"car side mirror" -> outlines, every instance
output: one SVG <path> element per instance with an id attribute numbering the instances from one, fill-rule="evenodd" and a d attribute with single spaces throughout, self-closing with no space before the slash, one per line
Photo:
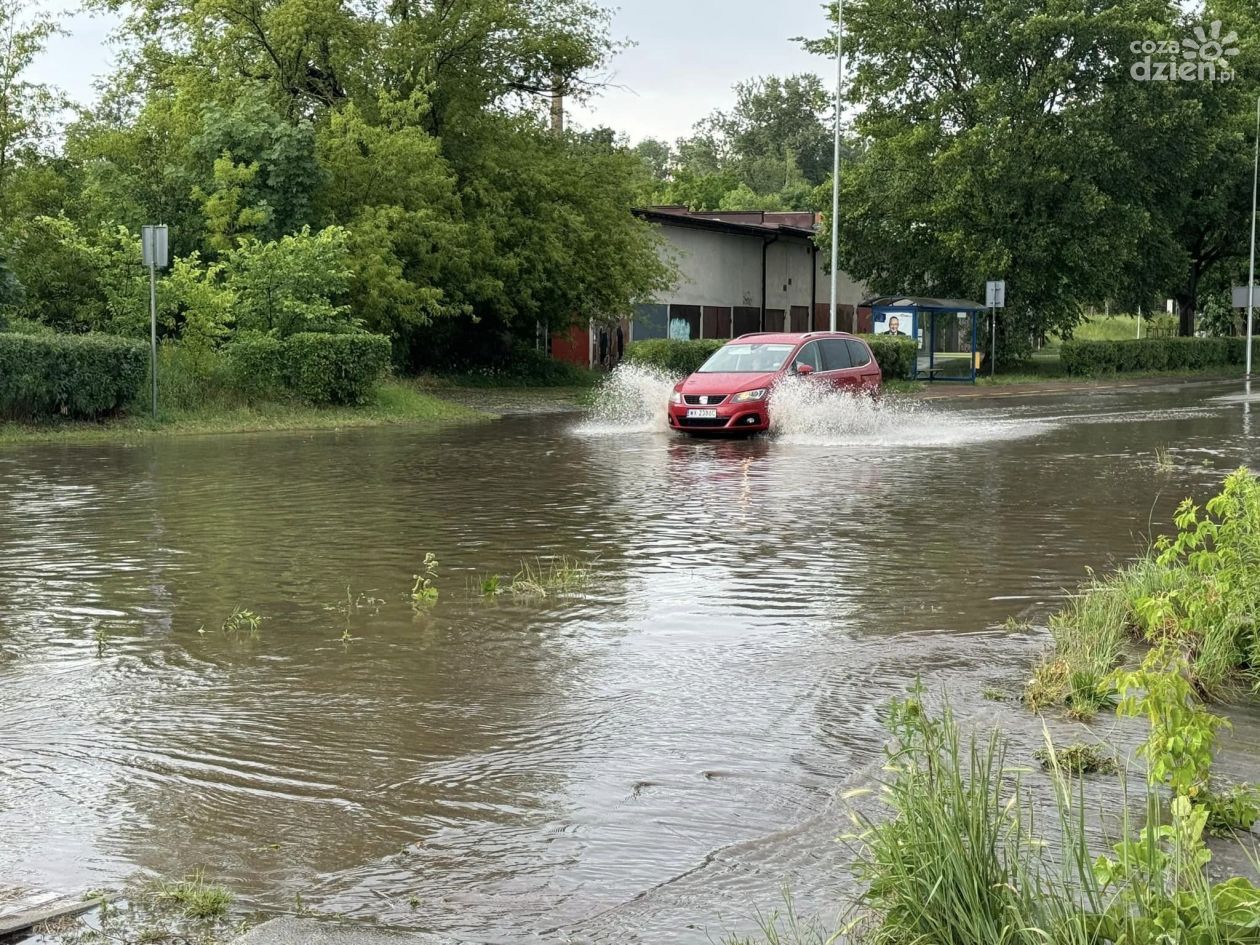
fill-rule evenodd
<path id="1" fill-rule="evenodd" d="M 814 373 L 814 367 L 808 364 L 797 364 L 796 371 L 799 375 L 806 376 Z"/>

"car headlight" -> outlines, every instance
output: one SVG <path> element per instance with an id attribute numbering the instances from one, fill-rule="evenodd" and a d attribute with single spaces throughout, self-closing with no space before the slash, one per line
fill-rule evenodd
<path id="1" fill-rule="evenodd" d="M 767 394 L 767 389 L 761 389 L 751 390 L 738 393 L 732 398 L 732 403 L 745 403 L 763 400 Z"/>
<path id="2" fill-rule="evenodd" d="M 676 405 L 682 403 L 682 395 L 680 391 L 675 390 L 671 393 L 670 398 L 670 403 Z"/>

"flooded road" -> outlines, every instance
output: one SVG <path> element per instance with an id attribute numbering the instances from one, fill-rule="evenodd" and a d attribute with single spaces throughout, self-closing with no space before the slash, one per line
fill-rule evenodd
<path id="1" fill-rule="evenodd" d="M 838 795 L 877 769 L 884 737 L 878 708 L 920 675 L 982 713 L 981 686 L 1018 688 L 1045 635 L 1006 627 L 1009 616 L 1041 619 L 1084 573 L 1132 556 L 1186 494 L 1208 495 L 1226 469 L 1260 462 L 1260 409 L 1227 385 L 1186 385 L 820 415 L 805 406 L 778 435 L 744 442 L 693 442 L 650 431 L 650 424 L 550 412 L 430 435 L 406 430 L 164 439 L 137 446 L 44 446 L 0 450 L 0 885 L 71 892 L 113 884 L 140 869 L 173 876 L 201 868 L 259 909 L 313 908 L 493 942 L 707 942 L 775 907 L 787 882 L 807 910 L 825 910 L 849 888 Z M 478 581 L 539 557 L 565 556 L 588 564 L 591 580 L 580 595 L 482 597 Z M 408 596 L 426 553 L 437 555 L 439 600 L 416 611 Z M 237 608 L 262 616 L 257 635 L 220 629 Z"/>

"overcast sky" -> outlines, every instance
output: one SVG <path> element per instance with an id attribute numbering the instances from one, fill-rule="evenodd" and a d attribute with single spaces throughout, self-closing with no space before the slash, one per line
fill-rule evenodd
<path id="1" fill-rule="evenodd" d="M 827 20 L 820 0 L 624 0 L 613 18 L 613 36 L 638 44 L 618 55 L 611 65 L 611 88 L 586 106 L 571 109 L 572 120 L 585 126 L 609 125 L 637 140 L 650 136 L 672 140 L 687 133 L 694 122 L 732 102 L 731 85 L 752 76 L 813 71 L 829 76 L 827 63 L 802 51 L 790 37 L 823 35 Z M 106 40 L 115 22 L 105 18 L 73 14 L 62 19 L 69 35 L 53 40 L 35 69 L 35 79 L 56 85 L 78 102 L 92 99 L 94 81 L 110 69 L 112 51 Z M 35 6 L 56 11 L 66 10 L 68 4 L 54 0 L 35 0 Z"/>

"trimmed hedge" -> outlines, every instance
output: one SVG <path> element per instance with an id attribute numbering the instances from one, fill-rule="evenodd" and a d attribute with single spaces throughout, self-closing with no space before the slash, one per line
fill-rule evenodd
<path id="1" fill-rule="evenodd" d="M 234 390 L 250 402 L 279 399 L 286 391 L 283 355 L 283 344 L 279 339 L 265 335 L 241 336 L 226 348 L 227 376 Z"/>
<path id="2" fill-rule="evenodd" d="M 890 337 L 886 335 L 862 335 L 880 366 L 884 381 L 905 379 L 909 378 L 916 361 L 918 348 L 916 340 L 908 337 Z"/>
<path id="3" fill-rule="evenodd" d="M 678 340 L 655 339 L 633 342 L 626 349 L 626 359 L 631 362 L 652 366 L 674 375 L 682 376 L 695 372 L 716 351 L 731 339 Z M 881 369 L 885 380 L 908 378 L 916 357 L 917 345 L 911 338 L 892 338 L 882 335 L 863 335 Z"/>
<path id="4" fill-rule="evenodd" d="M 283 339 L 262 335 L 242 338 L 227 348 L 229 373 L 235 387 L 250 400 L 274 399 L 288 391 L 313 404 L 361 404 L 384 373 L 390 363 L 391 343 L 386 336 L 370 334 L 298 333 Z"/>
<path id="5" fill-rule="evenodd" d="M 1177 338 L 1106 341 L 1071 340 L 1064 342 L 1060 350 L 1061 363 L 1067 374 L 1075 376 L 1093 376 L 1129 372 L 1180 370 L 1193 370 L 1245 363 L 1246 341 L 1240 338 Z M 1255 350 L 1260 356 L 1260 345 Z"/>
<path id="6" fill-rule="evenodd" d="M 342 334 L 298 333 L 283 339 L 283 354 L 286 385 L 305 400 L 317 404 L 360 404 L 385 372 L 390 362 L 391 344 L 388 337 L 374 334 Z"/>
<path id="7" fill-rule="evenodd" d="M 626 347 L 626 361 L 657 368 L 672 375 L 685 376 L 694 372 L 730 339 L 677 340 L 667 339 L 654 339 L 633 342 Z"/>
<path id="8" fill-rule="evenodd" d="M 148 367 L 148 348 L 142 341 L 107 335 L 35 335 L 0 333 L 0 415 L 15 419 L 42 419 L 61 415 L 78 419 L 93 419 L 116 411 L 134 398 L 146 380 Z"/>

